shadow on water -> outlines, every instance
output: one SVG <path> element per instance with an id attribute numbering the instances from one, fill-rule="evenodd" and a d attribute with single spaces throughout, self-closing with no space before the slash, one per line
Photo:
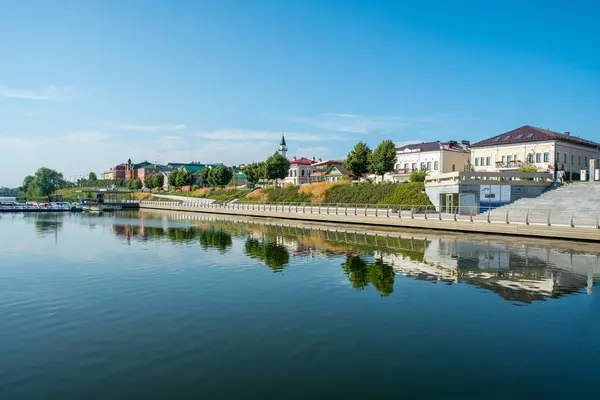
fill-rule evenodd
<path id="1" fill-rule="evenodd" d="M 398 282 L 395 275 L 433 283 L 466 284 L 493 292 L 504 299 L 520 305 L 576 293 L 592 293 L 596 284 L 595 278 L 600 275 L 600 247 L 595 245 L 579 246 L 572 243 L 522 239 L 515 241 L 505 237 L 447 234 L 442 234 L 424 231 L 392 232 L 359 229 L 355 227 L 334 227 L 300 223 L 219 217 L 196 214 L 153 212 L 120 213 L 112 219 L 112 231 L 126 242 L 159 240 L 187 246 L 199 245 L 204 251 L 216 250 L 223 254 L 234 247 L 233 237 L 240 238 L 245 255 L 264 264 L 274 272 L 282 272 L 290 263 L 291 255 L 306 259 L 317 257 L 339 257 L 342 261 L 341 270 L 354 288 L 361 291 L 371 287 L 384 296 L 390 296 Z M 61 222 L 41 218 L 35 229 L 50 231 Z"/>

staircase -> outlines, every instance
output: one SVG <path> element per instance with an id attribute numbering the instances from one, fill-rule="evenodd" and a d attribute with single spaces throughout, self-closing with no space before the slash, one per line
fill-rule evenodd
<path id="1" fill-rule="evenodd" d="M 569 223 L 571 219 L 586 220 L 591 223 L 600 219 L 600 183 L 590 182 L 578 182 L 564 185 L 548 190 L 541 195 L 535 198 L 524 198 L 502 207 L 497 208 L 491 211 L 492 218 L 502 219 L 507 213 L 514 216 L 523 215 L 527 215 L 534 220 L 547 221 L 549 215 L 552 220 L 560 220 L 564 223 Z"/>

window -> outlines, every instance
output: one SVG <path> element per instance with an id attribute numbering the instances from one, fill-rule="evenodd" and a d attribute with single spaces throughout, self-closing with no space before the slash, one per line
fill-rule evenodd
<path id="1" fill-rule="evenodd" d="M 568 163 L 568 157 L 566 151 L 564 154 L 564 163 Z"/>
<path id="2" fill-rule="evenodd" d="M 420 168 L 421 170 L 425 170 L 426 169 L 425 167 L 425 163 L 423 162 L 421 162 Z"/>
<path id="3" fill-rule="evenodd" d="M 497 137 L 492 141 L 496 142 L 500 141 L 501 137 Z"/>
<path id="4" fill-rule="evenodd" d="M 534 153 L 529 153 L 531 154 L 528 154 L 527 158 L 527 162 L 531 164 L 532 163 L 534 162 Z"/>
<path id="5" fill-rule="evenodd" d="M 409 166 L 408 168 L 408 163 L 405 163 L 404 165 L 404 169 L 407 170 L 408 170 Z"/>
<path id="6" fill-rule="evenodd" d="M 560 154 L 558 151 L 556 154 L 556 162 L 559 163 L 560 161 Z"/>
<path id="7" fill-rule="evenodd" d="M 455 172 L 456 168 L 455 164 L 452 164 L 452 172 Z"/>
<path id="8" fill-rule="evenodd" d="M 431 165 L 432 167 L 431 162 L 427 162 L 427 170 L 430 171 L 431 169 Z"/>
<path id="9" fill-rule="evenodd" d="M 304 177 L 305 175 L 305 171 L 303 168 L 301 171 L 301 176 Z"/>
<path id="10" fill-rule="evenodd" d="M 297 170 L 294 170 L 293 173 L 294 173 L 294 177 L 298 176 L 297 175 Z"/>
<path id="11" fill-rule="evenodd" d="M 502 165 L 505 165 L 506 163 L 506 155 L 503 155 L 502 158 Z"/>
<path id="12" fill-rule="evenodd" d="M 574 154 L 571 154 L 571 164 L 574 165 Z"/>
<path id="13" fill-rule="evenodd" d="M 541 153 L 536 153 L 535 156 L 535 163 L 541 163 L 542 155 Z"/>
<path id="14" fill-rule="evenodd" d="M 400 164 L 396 164 L 395 167 L 395 169 L 400 169 Z"/>
<path id="15" fill-rule="evenodd" d="M 524 136 L 521 134 L 520 134 L 516 136 L 515 139 L 520 139 Z"/>
<path id="16" fill-rule="evenodd" d="M 491 165 L 491 158 L 492 157 L 488 156 L 486 158 L 486 165 L 489 166 Z"/>
<path id="17" fill-rule="evenodd" d="M 292 170 L 289 170 L 289 172 L 288 176 L 291 177 L 292 175 Z"/>
<path id="18" fill-rule="evenodd" d="M 480 159 L 481 158 L 477 157 L 475 159 L 475 166 L 479 166 L 480 164 Z"/>
<path id="19" fill-rule="evenodd" d="M 439 170 L 439 163 L 440 162 L 436 161 L 434 163 L 434 170 L 437 171 Z"/>
<path id="20" fill-rule="evenodd" d="M 509 154 L 507 157 L 507 163 L 510 164 L 512 160 L 512 154 Z"/>
<path id="21" fill-rule="evenodd" d="M 550 162 L 550 156 L 549 152 L 544 152 L 543 155 L 543 162 Z"/>
<path id="22" fill-rule="evenodd" d="M 530 133 L 526 135 L 526 139 L 529 139 L 533 137 L 535 135 L 532 133 Z"/>
<path id="23" fill-rule="evenodd" d="M 504 140 L 508 140 L 512 137 L 510 136 L 506 136 L 502 139 Z"/>
<path id="24" fill-rule="evenodd" d="M 411 168 L 412 170 L 416 170 L 417 168 L 417 167 L 416 163 L 412 163 L 412 167 Z"/>
<path id="25" fill-rule="evenodd" d="M 588 167 L 588 157 L 585 157 L 585 159 L 584 166 L 587 167 Z"/>
<path id="26" fill-rule="evenodd" d="M 581 156 L 578 156 L 578 165 L 581 165 Z"/>
<path id="27" fill-rule="evenodd" d="M 516 161 L 518 160 L 518 154 L 516 153 L 514 154 L 513 155 L 513 160 Z"/>

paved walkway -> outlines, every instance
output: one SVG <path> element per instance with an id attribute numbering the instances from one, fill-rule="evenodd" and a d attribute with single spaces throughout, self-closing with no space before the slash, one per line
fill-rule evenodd
<path id="1" fill-rule="evenodd" d="M 488 219 L 490 214 L 483 214 L 472 216 L 449 214 L 416 213 L 411 211 L 395 211 L 389 208 L 375 210 L 355 207 L 291 206 L 255 204 L 233 204 L 229 205 L 209 204 L 199 201 L 183 203 L 142 201 L 139 208 L 208 213 L 227 215 L 235 215 L 324 222 L 331 223 L 342 223 L 394 227 L 402 227 L 510 235 L 582 240 L 600 242 L 600 230 L 597 226 L 595 221 L 585 221 L 590 224 L 573 226 L 567 220 L 560 224 L 548 224 L 547 218 L 540 221 L 528 220 L 525 215 L 522 219 L 516 220 L 510 219 L 509 223 L 502 219 L 496 220 Z"/>
<path id="2" fill-rule="evenodd" d="M 210 199 L 199 198 L 171 195 L 165 195 L 153 194 L 153 196 L 158 198 L 175 201 L 191 202 L 196 203 L 203 203 L 210 204 L 214 202 L 216 200 Z"/>

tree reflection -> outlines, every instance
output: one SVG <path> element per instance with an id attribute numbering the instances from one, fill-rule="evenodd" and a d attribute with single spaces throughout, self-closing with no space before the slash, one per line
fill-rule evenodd
<path id="1" fill-rule="evenodd" d="M 196 240 L 198 233 L 195 228 L 191 227 L 181 228 L 183 227 L 169 227 L 167 231 L 167 236 L 169 240 L 175 243 L 186 244 L 192 243 Z"/>
<path id="2" fill-rule="evenodd" d="M 394 285 L 395 273 L 392 266 L 378 259 L 371 263 L 367 263 L 359 256 L 348 254 L 346 260 L 342 265 L 342 270 L 348 277 L 354 288 L 358 290 L 362 290 L 370 284 L 374 286 L 383 296 L 389 296 L 393 291 Z"/>
<path id="3" fill-rule="evenodd" d="M 205 250 L 212 248 L 220 250 L 223 254 L 228 248 L 232 247 L 232 236 L 228 233 L 221 230 L 209 229 L 211 230 L 204 230 L 200 231 L 199 236 L 200 246 Z"/>
<path id="4" fill-rule="evenodd" d="M 289 252 L 284 246 L 273 243 L 265 239 L 260 240 L 253 238 L 247 238 L 245 245 L 245 254 L 251 258 L 263 261 L 265 264 L 275 272 L 282 272 L 284 268 L 289 262 Z"/>

